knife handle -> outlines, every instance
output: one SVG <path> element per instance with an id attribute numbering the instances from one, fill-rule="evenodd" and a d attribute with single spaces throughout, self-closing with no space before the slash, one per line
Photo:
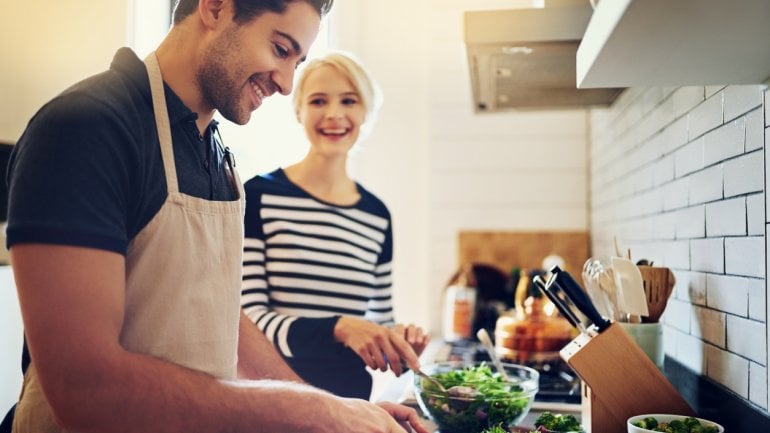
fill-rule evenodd
<path id="1" fill-rule="evenodd" d="M 551 272 L 554 276 L 552 284 L 554 284 L 561 289 L 578 309 L 597 327 L 599 332 L 605 329 L 610 325 L 610 321 L 606 319 L 600 314 L 587 294 L 583 289 L 572 277 L 569 273 L 560 269 L 558 265 L 552 267 Z"/>
<path id="2" fill-rule="evenodd" d="M 546 295 L 570 324 L 582 332 L 584 332 L 585 328 L 579 318 L 569 308 L 562 299 L 561 299 L 548 288 L 546 284 L 538 274 L 533 279 L 534 284 Z"/>

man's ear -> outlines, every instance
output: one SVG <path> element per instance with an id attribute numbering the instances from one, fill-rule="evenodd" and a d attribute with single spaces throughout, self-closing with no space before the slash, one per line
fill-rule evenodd
<path id="1" fill-rule="evenodd" d="M 232 2 L 228 0 L 199 0 L 198 5 L 198 12 L 202 22 L 207 28 L 213 28 L 223 21 L 224 16 L 223 13 L 228 8 L 232 8 Z"/>

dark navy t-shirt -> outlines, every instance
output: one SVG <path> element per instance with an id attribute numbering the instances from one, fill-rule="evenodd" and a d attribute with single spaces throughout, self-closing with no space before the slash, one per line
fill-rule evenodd
<path id="1" fill-rule="evenodd" d="M 168 195 L 153 110 L 148 77 L 144 64 L 129 48 L 122 48 L 116 54 L 109 70 L 74 85 L 42 107 L 32 119 L 14 149 L 9 164 L 9 208 L 7 232 L 7 247 L 22 243 L 48 243 L 98 248 L 125 254 L 128 244 L 157 213 Z M 204 137 L 200 137 L 196 124 L 197 114 L 188 109 L 171 88 L 165 87 L 179 186 L 181 193 L 210 200 L 233 200 L 237 196 L 224 168 L 224 151 L 218 141 L 215 121 L 209 126 Z"/>

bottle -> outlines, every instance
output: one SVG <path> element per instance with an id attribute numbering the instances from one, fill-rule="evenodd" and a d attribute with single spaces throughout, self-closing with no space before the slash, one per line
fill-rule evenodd
<path id="1" fill-rule="evenodd" d="M 471 265 L 467 265 L 462 267 L 457 276 L 450 283 L 446 289 L 444 311 L 444 329 L 443 336 L 445 341 L 452 342 L 471 339 L 473 326 L 475 315 L 477 291 L 475 287 L 475 280 L 472 273 Z"/>

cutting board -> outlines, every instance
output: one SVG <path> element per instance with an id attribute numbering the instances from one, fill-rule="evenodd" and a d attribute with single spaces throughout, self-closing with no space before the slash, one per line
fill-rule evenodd
<path id="1" fill-rule="evenodd" d="M 458 267 L 468 263 L 482 263 L 496 266 L 503 272 L 508 273 L 515 267 L 530 269 L 541 269 L 543 259 L 550 254 L 559 254 L 565 261 L 565 268 L 576 280 L 582 283 L 581 273 L 584 264 L 590 256 L 589 245 L 589 236 L 587 231 L 460 231 L 458 242 Z"/>

